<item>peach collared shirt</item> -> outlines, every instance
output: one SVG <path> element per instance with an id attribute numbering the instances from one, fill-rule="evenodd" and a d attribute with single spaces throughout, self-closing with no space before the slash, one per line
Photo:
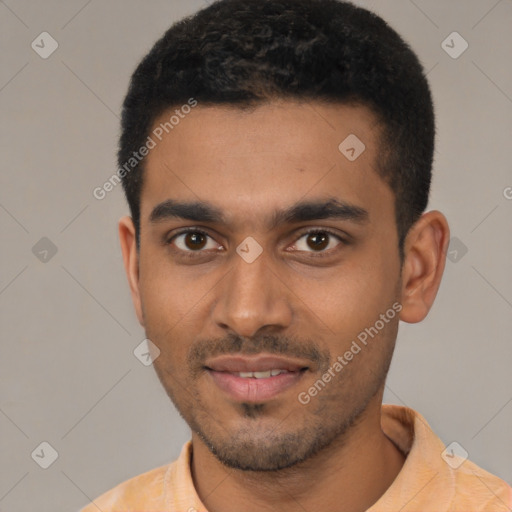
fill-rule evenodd
<path id="1" fill-rule="evenodd" d="M 512 489 L 506 482 L 482 469 L 470 461 L 462 459 L 451 450 L 442 455 L 445 450 L 444 444 L 434 433 L 424 418 L 412 409 L 400 406 L 383 404 L 381 421 L 382 430 L 406 456 L 404 465 L 392 484 L 376 503 L 366 511 L 371 512 L 510 512 L 512 508 Z M 192 446 L 190 441 L 183 446 L 179 459 L 170 464 L 157 468 L 128 480 L 108 491 L 83 508 L 80 512 L 208 512 L 195 490 L 190 469 Z"/>

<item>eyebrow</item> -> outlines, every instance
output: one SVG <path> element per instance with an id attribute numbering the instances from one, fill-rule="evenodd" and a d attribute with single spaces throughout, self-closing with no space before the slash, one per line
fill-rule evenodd
<path id="1" fill-rule="evenodd" d="M 308 221 L 332 219 L 350 221 L 361 224 L 368 222 L 369 214 L 367 210 L 359 206 L 347 203 L 334 198 L 330 198 L 326 200 L 306 201 L 299 202 L 287 208 L 274 211 L 270 217 L 269 228 L 273 229 L 283 223 L 294 223 Z M 199 222 L 227 224 L 226 219 L 221 210 L 209 203 L 200 201 L 192 202 L 184 202 L 168 199 L 155 207 L 152 211 L 149 219 L 152 224 L 171 219 L 181 219 Z"/>

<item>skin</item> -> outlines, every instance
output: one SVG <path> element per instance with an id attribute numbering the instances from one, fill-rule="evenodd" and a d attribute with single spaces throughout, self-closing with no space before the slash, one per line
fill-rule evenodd
<path id="1" fill-rule="evenodd" d="M 136 249 L 134 225 L 128 216 L 120 220 L 119 229 L 123 257 L 137 316 L 147 335 L 161 351 L 153 364 L 162 384 L 192 430 L 193 456 L 191 469 L 196 490 L 209 511 L 314 510 L 364 511 L 378 500 L 395 479 L 405 458 L 381 430 L 380 418 L 385 379 L 396 340 L 399 320 L 412 323 L 422 321 L 433 304 L 444 269 L 449 230 L 445 217 L 438 211 L 425 212 L 406 235 L 404 262 L 400 261 L 394 211 L 394 193 L 374 170 L 379 157 L 379 127 L 371 111 L 362 106 L 330 105 L 313 102 L 273 101 L 248 111 L 223 106 L 209 107 L 197 106 L 148 154 L 141 197 L 140 251 Z M 257 406 L 232 400 L 214 382 L 203 366 L 206 357 L 221 353 L 270 354 L 279 351 L 305 359 L 309 365 L 297 384 Z M 367 210 L 365 220 L 327 218 L 268 224 L 273 212 L 301 201 L 327 201 L 333 199 Z M 397 301 L 402 310 L 305 406 L 298 401 L 298 393 L 308 390 L 365 329 L 376 322 Z M 150 220 L 156 206 L 170 199 L 177 201 L 208 202 L 223 213 L 225 222 L 200 222 L 170 217 Z M 367 148 L 351 163 L 337 148 L 349 134 L 356 134 Z M 256 260 L 247 264 L 235 250 L 250 235 L 264 250 Z M 197 227 L 208 234 L 199 250 L 189 236 L 172 237 L 185 227 Z M 303 231 L 312 228 L 331 231 L 335 235 L 322 239 Z M 166 112 L 155 126 L 170 116 Z"/>

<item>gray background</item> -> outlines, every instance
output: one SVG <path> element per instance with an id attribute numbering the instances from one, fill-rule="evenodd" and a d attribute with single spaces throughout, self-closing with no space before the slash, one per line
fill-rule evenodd
<path id="1" fill-rule="evenodd" d="M 100 202 L 91 193 L 114 173 L 120 106 L 135 65 L 171 23 L 205 5 L 201 0 L 100 1 L 96 0 L 48 1 L 0 0 L 1 67 L 0 72 L 1 146 L 0 224 L 2 247 L 0 274 L 1 347 L 0 368 L 0 511 L 73 511 L 121 481 L 173 460 L 190 434 L 160 386 L 151 366 L 143 366 L 132 352 L 145 336 L 135 318 L 124 274 L 116 230 L 117 219 L 127 212 L 120 185 Z M 421 412 L 446 444 L 457 440 L 477 464 L 512 483 L 512 351 L 510 343 L 512 330 L 512 239 L 510 235 L 512 199 L 511 145 L 512 123 L 512 1 L 398 0 L 383 2 L 358 2 L 382 15 L 415 48 L 427 70 L 436 103 L 438 135 L 431 206 L 446 213 L 452 230 L 451 256 L 438 297 L 429 317 L 419 325 L 401 324 L 399 340 L 386 391 L 386 401 L 407 405 Z M 48 469 L 42 469 L 30 455 L 44 440 L 54 447 L 59 457 Z M 50 58 L 42 59 L 30 45 L 45 30 L 60 44 Z M 455 30 L 469 43 L 469 48 L 455 60 L 440 45 Z M 45 236 L 57 247 L 57 254 L 46 253 L 48 241 L 36 243 Z"/>

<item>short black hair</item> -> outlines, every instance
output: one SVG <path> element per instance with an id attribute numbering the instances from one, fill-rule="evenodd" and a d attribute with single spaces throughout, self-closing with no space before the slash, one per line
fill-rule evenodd
<path id="1" fill-rule="evenodd" d="M 131 77 L 130 86 L 123 104 L 118 160 L 120 168 L 132 158 L 134 168 L 122 175 L 124 189 L 139 241 L 140 223 L 140 199 L 142 187 L 144 158 L 136 161 L 131 157 L 148 139 L 155 120 L 170 108 L 190 104 L 191 100 L 201 105 L 221 105 L 248 108 L 276 99 L 287 99 L 345 104 L 363 104 L 373 112 L 382 127 L 380 144 L 381 156 L 376 170 L 394 192 L 397 230 L 401 258 L 405 236 L 427 206 L 431 179 L 435 132 L 432 98 L 423 68 L 414 52 L 388 24 L 376 14 L 347 2 L 336 0 L 220 0 L 171 26 L 142 60 Z"/>

